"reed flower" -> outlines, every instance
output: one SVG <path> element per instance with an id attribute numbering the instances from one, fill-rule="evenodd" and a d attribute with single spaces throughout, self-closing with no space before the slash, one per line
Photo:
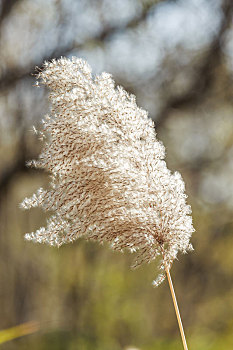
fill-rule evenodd
<path id="1" fill-rule="evenodd" d="M 30 198 L 26 198 L 22 204 L 22 208 L 40 207 L 53 213 L 48 221 L 47 226 L 25 235 L 26 240 L 58 246 L 77 240 L 79 237 L 109 243 L 112 249 L 120 251 L 128 250 L 135 253 L 135 267 L 160 257 L 160 266 L 162 270 L 170 268 L 179 251 L 184 253 L 193 248 L 189 242 L 193 230 L 190 206 L 186 204 L 185 186 L 179 172 L 171 173 L 164 160 L 165 152 L 163 144 L 157 140 L 153 121 L 148 118 L 147 112 L 138 107 L 134 96 L 129 94 L 121 87 L 115 85 L 111 75 L 104 73 L 93 78 L 90 67 L 83 59 L 72 58 L 72 60 L 62 58 L 45 63 L 38 75 L 39 82 L 46 85 L 50 91 L 51 110 L 50 115 L 45 117 L 40 135 L 44 141 L 44 146 L 38 160 L 31 161 L 30 165 L 48 171 L 51 175 L 50 189 L 41 188 Z M 154 283 L 156 285 L 162 281 L 165 275 L 163 270 Z"/>

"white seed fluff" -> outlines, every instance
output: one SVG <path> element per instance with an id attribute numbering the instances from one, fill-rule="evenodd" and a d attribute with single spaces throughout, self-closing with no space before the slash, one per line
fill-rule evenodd
<path id="1" fill-rule="evenodd" d="M 50 190 L 39 189 L 31 198 L 26 198 L 22 204 L 22 208 L 40 207 L 53 213 L 46 226 L 24 236 L 28 240 L 57 246 L 74 241 L 81 237 L 109 243 L 113 250 L 136 252 L 135 267 L 145 262 L 150 262 L 160 255 L 160 269 L 170 268 L 179 251 L 186 252 L 193 248 L 189 242 L 193 230 L 190 206 L 186 204 L 185 186 L 180 174 L 176 171 L 173 175 L 168 169 L 164 160 L 165 152 L 163 144 L 157 140 L 153 122 L 148 116 L 147 112 L 137 106 L 135 96 L 129 94 L 120 86 L 115 87 L 112 77 L 107 72 L 93 78 L 90 66 L 82 59 L 72 58 L 72 60 L 63 58 L 46 63 L 38 76 L 40 82 L 50 88 L 51 114 L 45 117 L 40 135 L 44 141 L 44 147 L 38 160 L 29 162 L 33 166 L 47 170 L 51 175 Z M 153 284 L 158 285 L 164 278 L 163 272 Z"/>

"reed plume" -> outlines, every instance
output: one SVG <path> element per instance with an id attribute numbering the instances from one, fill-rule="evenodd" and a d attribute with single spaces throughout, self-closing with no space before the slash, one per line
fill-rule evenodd
<path id="1" fill-rule="evenodd" d="M 23 208 L 40 207 L 53 213 L 47 223 L 47 227 L 43 227 L 34 232 L 25 235 L 26 240 L 58 246 L 77 240 L 79 237 L 109 243 L 112 249 L 120 251 L 128 250 L 136 255 L 134 266 L 138 266 L 145 262 L 149 263 L 159 257 L 161 272 L 153 283 L 158 286 L 167 275 L 183 343 L 184 349 L 188 349 L 170 274 L 171 266 L 179 251 L 185 253 L 193 248 L 189 241 L 193 231 L 191 208 L 186 203 L 185 186 L 179 172 L 172 173 L 166 166 L 164 145 L 157 140 L 153 121 L 148 118 L 148 113 L 137 106 L 135 95 L 130 95 L 121 87 L 115 85 L 111 75 L 104 73 L 95 77 L 92 76 L 90 66 L 83 60 L 72 57 L 72 61 L 65 58 L 44 63 L 43 69 L 39 71 L 37 84 L 45 84 L 50 90 L 51 111 L 43 121 L 43 127 L 39 134 L 45 145 L 37 160 L 30 161 L 29 165 L 48 171 L 51 175 L 50 190 L 41 188 L 30 198 L 25 198 L 21 205 Z"/>
<path id="2" fill-rule="evenodd" d="M 92 77 L 90 66 L 83 60 L 72 57 L 72 61 L 65 58 L 44 63 L 44 67 L 38 74 L 38 84 L 45 84 L 50 89 L 51 112 L 42 120 L 43 127 L 39 134 L 44 141 L 44 146 L 38 160 L 29 161 L 29 165 L 48 171 L 51 175 L 50 190 L 41 188 L 30 198 L 26 198 L 21 204 L 23 208 L 39 207 L 53 212 L 46 226 L 24 236 L 27 240 L 56 246 L 75 241 L 80 237 L 109 243 L 112 249 L 120 251 L 128 250 L 136 253 L 134 267 L 138 266 L 145 262 L 150 262 L 159 256 L 161 273 L 154 282 L 155 286 L 161 283 L 165 276 L 164 270 L 169 270 L 179 251 L 185 253 L 193 248 L 189 242 L 193 230 L 190 206 L 186 204 L 185 186 L 179 172 L 171 173 L 164 160 L 165 152 L 163 144 L 157 140 L 153 121 L 148 118 L 147 112 L 137 106 L 135 96 L 129 94 L 121 87 L 115 85 L 111 75 L 105 73 Z"/>

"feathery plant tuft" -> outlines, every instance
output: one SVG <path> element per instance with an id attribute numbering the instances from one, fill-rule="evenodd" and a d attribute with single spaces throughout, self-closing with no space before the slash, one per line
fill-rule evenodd
<path id="1" fill-rule="evenodd" d="M 137 106 L 135 96 L 129 94 L 121 87 L 115 85 L 111 75 L 106 73 L 93 77 L 90 66 L 82 59 L 72 58 L 72 60 L 63 58 L 46 63 L 38 75 L 39 82 L 50 89 L 51 113 L 43 121 L 43 129 L 40 133 L 41 138 L 45 140 L 44 147 L 38 160 L 29 162 L 32 166 L 50 171 L 51 177 L 51 188 L 47 190 L 41 188 L 30 198 L 26 198 L 21 205 L 27 209 L 38 206 L 53 213 L 46 226 L 24 236 L 27 240 L 56 246 L 75 241 L 80 237 L 109 243 L 112 249 L 120 251 L 128 250 L 136 253 L 134 267 L 138 266 L 145 262 L 151 262 L 159 256 L 161 273 L 154 281 L 154 285 L 159 285 L 165 277 L 165 271 L 169 272 L 171 266 L 179 251 L 185 253 L 193 248 L 189 242 L 193 230 L 190 206 L 186 204 L 185 186 L 179 172 L 171 173 L 164 160 L 165 152 L 163 144 L 157 140 L 153 121 L 148 118 L 148 113 Z"/>
<path id="2" fill-rule="evenodd" d="M 165 152 L 163 144 L 157 140 L 153 121 L 148 118 L 148 113 L 137 106 L 135 96 L 129 94 L 121 87 L 115 87 L 111 75 L 104 73 L 92 78 L 90 66 L 82 59 L 72 58 L 72 60 L 63 58 L 44 63 L 44 69 L 37 75 L 41 83 L 47 85 L 50 91 L 51 115 L 45 117 L 40 135 L 46 142 L 38 160 L 29 162 L 32 166 L 50 171 L 52 177 L 50 190 L 39 189 L 31 198 L 26 198 L 22 204 L 22 208 L 41 207 L 45 210 L 54 212 L 46 226 L 24 236 L 28 240 L 57 246 L 74 241 L 81 237 L 109 243 L 112 249 L 122 251 L 126 249 L 137 254 L 134 266 L 153 261 L 157 256 L 161 256 L 161 269 L 170 268 L 179 251 L 186 252 L 192 248 L 189 242 L 193 230 L 190 206 L 186 204 L 186 199 L 184 183 L 178 171 L 173 174 L 168 170 L 164 160 Z M 162 277 L 160 276 L 155 283 L 159 283 Z"/>

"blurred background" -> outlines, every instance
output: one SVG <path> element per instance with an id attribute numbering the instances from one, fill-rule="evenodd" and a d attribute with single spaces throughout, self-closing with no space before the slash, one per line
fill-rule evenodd
<path id="1" fill-rule="evenodd" d="M 195 231 L 192 240 L 195 251 L 178 259 L 173 265 L 172 274 L 190 349 L 201 350 L 233 349 L 233 175 L 233 0 L 227 0 L 53 0 L 0 0 L 0 330 L 30 321 L 38 321 L 39 329 L 36 333 L 1 344 L 1 349 L 111 350 L 130 349 L 148 350 L 181 349 L 182 347 L 167 281 L 157 288 L 151 286 L 156 268 L 152 264 L 133 271 L 129 269 L 133 256 L 114 253 L 104 246 L 81 241 L 57 249 L 24 241 L 24 234 L 46 224 L 45 214 L 37 208 L 26 212 L 19 210 L 19 204 L 25 196 L 29 196 L 38 188 L 47 184 L 48 176 L 40 171 L 27 168 L 24 162 L 37 156 L 42 146 L 32 131 L 33 125 L 39 127 L 42 117 L 48 111 L 47 90 L 35 88 L 35 67 L 52 58 L 77 56 L 85 59 L 92 65 L 94 73 L 111 72 L 117 83 L 137 96 L 138 105 L 148 110 L 151 118 L 155 120 L 158 137 L 166 145 L 168 168 L 180 171 L 185 180 L 188 202 L 192 205 Z"/>

